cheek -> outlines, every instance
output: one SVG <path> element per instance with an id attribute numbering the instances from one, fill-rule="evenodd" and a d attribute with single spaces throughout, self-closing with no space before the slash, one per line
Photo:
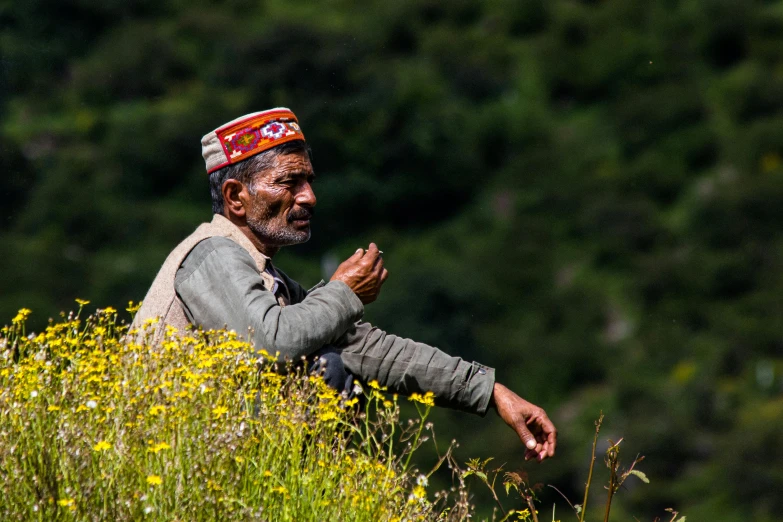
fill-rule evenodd
<path id="1" fill-rule="evenodd" d="M 288 191 L 274 188 L 271 188 L 263 191 L 263 196 L 259 198 L 255 209 L 263 218 L 272 219 L 282 214 L 290 205 L 288 201 L 292 199 Z"/>
<path id="2" fill-rule="evenodd" d="M 269 205 L 268 209 L 270 216 L 277 217 L 283 217 L 284 206 L 282 202 L 278 200 L 273 202 Z"/>

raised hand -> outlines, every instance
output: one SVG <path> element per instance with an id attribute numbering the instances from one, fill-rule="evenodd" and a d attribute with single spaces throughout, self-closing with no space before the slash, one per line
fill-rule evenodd
<path id="1" fill-rule="evenodd" d="M 338 266 L 330 281 L 340 280 L 347 284 L 365 305 L 377 300 L 382 285 L 388 277 L 388 271 L 384 268 L 382 254 L 375 243 L 371 243 L 366 251 L 360 248 L 350 257 Z"/>

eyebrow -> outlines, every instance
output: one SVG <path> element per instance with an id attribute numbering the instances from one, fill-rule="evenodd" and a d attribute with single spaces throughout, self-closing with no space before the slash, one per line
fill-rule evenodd
<path id="1" fill-rule="evenodd" d="M 280 173 L 275 175 L 274 180 L 277 181 L 281 181 L 287 179 L 304 177 L 305 178 L 314 178 L 317 176 L 313 170 L 293 170 L 291 171 L 284 171 Z"/>

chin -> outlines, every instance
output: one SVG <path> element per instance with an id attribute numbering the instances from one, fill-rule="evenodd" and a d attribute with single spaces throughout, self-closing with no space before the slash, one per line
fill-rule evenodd
<path id="1" fill-rule="evenodd" d="M 308 227 L 307 231 L 298 230 L 294 233 L 286 234 L 281 244 L 282 245 L 292 245 L 304 243 L 308 241 L 311 236 L 311 232 Z"/>
<path id="2" fill-rule="evenodd" d="M 301 229 L 290 226 L 286 227 L 273 227 L 266 224 L 259 225 L 249 222 L 250 228 L 260 242 L 269 245 L 274 245 L 280 247 L 298 244 L 306 242 L 311 238 L 311 230 L 309 224 L 306 229 Z"/>

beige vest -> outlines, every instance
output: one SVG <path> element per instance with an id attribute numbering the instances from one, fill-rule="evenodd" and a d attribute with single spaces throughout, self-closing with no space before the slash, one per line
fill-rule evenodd
<path id="1" fill-rule="evenodd" d="M 158 318 L 159 322 L 145 330 L 146 334 L 152 335 L 152 342 L 157 343 L 164 337 L 166 325 L 174 327 L 180 334 L 184 333 L 189 323 L 175 290 L 175 280 L 176 272 L 192 249 L 200 242 L 211 237 L 227 237 L 244 248 L 254 260 L 267 289 L 274 289 L 274 277 L 265 271 L 267 258 L 260 253 L 240 229 L 223 216 L 215 214 L 211 222 L 202 224 L 173 250 L 165 260 L 131 325 L 131 330 L 141 328 L 148 319 Z"/>

